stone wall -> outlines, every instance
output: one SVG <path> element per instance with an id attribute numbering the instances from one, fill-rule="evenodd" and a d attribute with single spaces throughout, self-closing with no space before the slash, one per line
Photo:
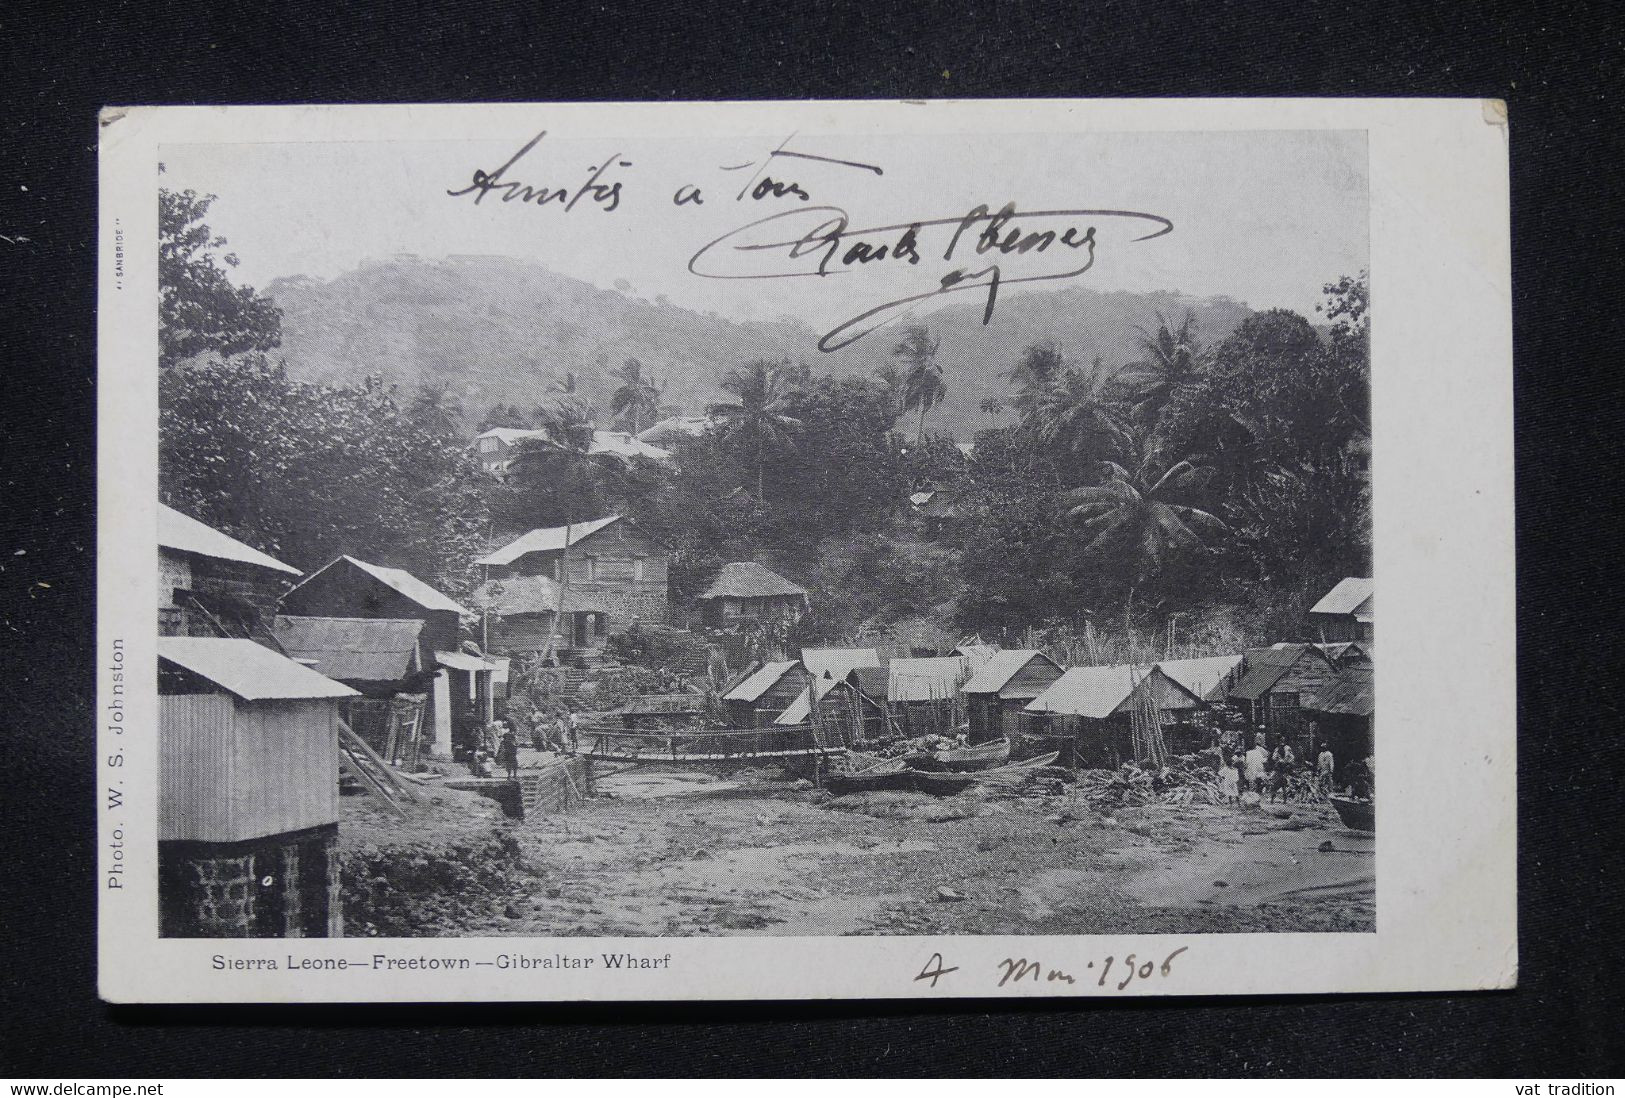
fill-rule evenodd
<path id="1" fill-rule="evenodd" d="M 160 842 L 159 851 L 160 936 L 213 938 L 341 936 L 343 925 L 335 847 L 337 827 L 332 825 L 239 843 Z"/>

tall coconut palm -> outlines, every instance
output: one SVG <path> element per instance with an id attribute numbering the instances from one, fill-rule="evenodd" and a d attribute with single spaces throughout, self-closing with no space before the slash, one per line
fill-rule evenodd
<path id="1" fill-rule="evenodd" d="M 1128 440 L 1123 410 L 1112 396 L 1109 375 L 1098 355 L 1089 368 L 1068 367 L 1041 389 L 1027 395 L 1025 423 L 1039 442 L 1058 452 L 1092 459 L 1114 453 Z"/>
<path id="2" fill-rule="evenodd" d="M 873 372 L 885 391 L 888 411 L 894 424 L 905 412 L 905 381 L 903 373 L 895 363 L 886 362 L 875 368 Z"/>
<path id="3" fill-rule="evenodd" d="M 1135 588 L 1157 575 L 1172 556 L 1204 548 L 1203 534 L 1215 535 L 1229 529 L 1218 517 L 1186 502 L 1207 485 L 1214 472 L 1187 459 L 1168 462 L 1157 448 L 1140 440 L 1137 449 L 1145 455 L 1130 468 L 1113 461 L 1100 462 L 1100 483 L 1070 491 L 1065 498 L 1067 514 L 1091 540 L 1084 546 L 1084 554 L 1122 553 L 1131 564 L 1124 611 L 1126 627 L 1132 630 L 1132 606 Z"/>
<path id="4" fill-rule="evenodd" d="M 735 402 L 711 404 L 706 413 L 720 426 L 724 436 L 743 440 L 754 447 L 757 479 L 757 501 L 764 497 L 764 473 L 768 447 L 788 443 L 794 429 L 802 422 L 790 413 L 795 389 L 788 380 L 793 368 L 786 363 L 774 363 L 758 358 L 741 369 L 732 369 L 722 379 L 718 387 L 735 398 Z"/>
<path id="5" fill-rule="evenodd" d="M 1017 392 L 1010 403 L 1023 415 L 1027 415 L 1042 396 L 1064 372 L 1065 361 L 1057 344 L 1048 340 L 1027 346 L 1018 362 L 1004 375 L 1015 385 Z"/>
<path id="6" fill-rule="evenodd" d="M 646 423 L 652 423 L 659 413 L 661 396 L 664 390 L 652 377 L 644 374 L 641 362 L 636 358 L 628 358 L 621 367 L 611 373 L 611 378 L 621 383 L 615 390 L 611 398 L 611 412 L 624 423 L 629 425 L 632 434 L 637 434 Z"/>
<path id="7" fill-rule="evenodd" d="M 917 446 L 922 441 L 926 414 L 943 399 L 946 393 L 946 385 L 942 369 L 936 359 L 939 343 L 930 337 L 928 329 L 923 324 L 907 327 L 902 340 L 893 348 L 893 355 L 903 361 L 903 381 L 904 411 L 918 408 L 919 418 L 916 439 Z"/>
<path id="8" fill-rule="evenodd" d="M 1135 412 L 1142 422 L 1153 422 L 1163 407 L 1197 376 L 1202 364 L 1201 348 L 1196 338 L 1197 324 L 1193 313 L 1188 311 L 1177 328 L 1171 328 L 1166 318 L 1158 314 L 1158 326 L 1154 332 L 1138 327 L 1141 357 L 1124 371 L 1124 380 L 1135 388 Z"/>

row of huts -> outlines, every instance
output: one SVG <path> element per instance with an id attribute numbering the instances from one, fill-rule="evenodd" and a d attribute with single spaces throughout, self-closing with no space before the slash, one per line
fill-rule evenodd
<path id="1" fill-rule="evenodd" d="M 798 658 L 764 663 L 734 682 L 722 697 L 731 724 L 739 729 L 816 724 L 853 744 L 964 730 L 972 744 L 1007 737 L 1041 751 L 1060 750 L 1067 765 L 1112 766 L 1135 755 L 1131 729 L 1136 712 L 1155 711 L 1171 750 L 1186 751 L 1208 746 L 1212 724 L 1199 717 L 1223 704 L 1238 709 L 1249 730 L 1267 732 L 1273 743 L 1285 738 L 1307 757 L 1325 741 L 1339 760 L 1362 759 L 1370 755 L 1373 706 L 1370 580 L 1344 580 L 1367 589 L 1359 601 L 1364 639 L 1276 644 L 1231 655 L 1165 660 L 1139 665 L 1064 667 L 1042 651 L 969 644 L 941 657 L 884 659 L 873 648 L 803 649 Z"/>

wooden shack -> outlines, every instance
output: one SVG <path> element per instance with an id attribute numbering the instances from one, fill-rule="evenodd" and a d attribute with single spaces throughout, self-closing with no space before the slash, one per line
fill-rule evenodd
<path id="1" fill-rule="evenodd" d="M 895 658 L 887 665 L 888 675 L 886 702 L 889 716 L 904 736 L 912 738 L 927 735 L 955 735 L 965 722 L 965 698 L 959 689 L 971 676 L 970 659 L 964 655 L 914 658 Z"/>
<path id="2" fill-rule="evenodd" d="M 837 735 L 842 743 L 850 749 L 879 741 L 885 737 L 885 711 L 883 705 L 870 698 L 845 678 L 835 678 L 827 672 L 813 678 L 811 682 L 775 720 L 775 725 L 786 726 L 813 724 L 826 733 Z"/>
<path id="3" fill-rule="evenodd" d="M 1314 754 L 1304 756 L 1311 760 L 1317 757 L 1320 743 L 1325 743 L 1333 753 L 1335 779 L 1339 785 L 1346 785 L 1346 766 L 1363 761 L 1374 754 L 1373 720 L 1374 716 L 1374 692 L 1373 669 L 1368 666 L 1350 666 L 1341 670 L 1335 680 L 1324 688 L 1305 712 Z"/>
<path id="4" fill-rule="evenodd" d="M 1243 706 L 1252 725 L 1269 733 L 1272 743 L 1281 738 L 1288 739 L 1301 756 L 1308 748 L 1303 710 L 1314 705 L 1320 693 L 1336 679 L 1338 670 L 1318 645 L 1301 643 L 1251 650 L 1245 654 L 1244 671 L 1229 691 L 1228 699 Z"/>
<path id="5" fill-rule="evenodd" d="M 722 700 L 732 729 L 751 729 L 771 726 L 811 682 L 811 677 L 799 660 L 768 662 L 744 678 L 724 695 Z"/>
<path id="6" fill-rule="evenodd" d="M 969 740 L 973 745 L 1016 734 L 1019 730 L 1020 716 L 1025 707 L 1062 676 L 1063 668 L 1039 650 L 1010 649 L 994 652 L 963 686 L 969 725 Z"/>
<path id="7" fill-rule="evenodd" d="M 1322 642 L 1369 641 L 1373 639 L 1374 621 L 1374 581 L 1368 577 L 1348 577 L 1341 580 L 1309 610 L 1308 615 Z"/>
<path id="8" fill-rule="evenodd" d="M 299 570 L 174 509 L 160 504 L 158 516 L 159 565 L 158 632 L 160 636 L 230 637 L 253 640 L 275 647 L 269 631 L 269 621 L 286 586 L 301 575 Z"/>
<path id="9" fill-rule="evenodd" d="M 704 622 L 714 628 L 725 628 L 747 620 L 793 623 L 804 615 L 808 607 L 808 593 L 806 589 L 754 562 L 732 562 L 725 565 L 704 591 L 695 598 L 703 608 Z"/>
<path id="10" fill-rule="evenodd" d="M 1023 709 L 1022 735 L 1034 741 L 1027 750 L 1061 751 L 1060 765 L 1083 767 L 1113 767 L 1136 758 L 1132 733 L 1133 713 L 1143 697 L 1148 697 L 1163 726 L 1173 725 L 1182 714 L 1202 704 L 1198 697 L 1154 666 L 1111 665 L 1071 668 Z"/>
<path id="11" fill-rule="evenodd" d="M 159 638 L 159 769 L 158 792 L 160 934 L 179 937 L 289 937 L 338 935 L 343 932 L 334 847 L 338 820 L 338 704 L 357 692 L 244 638 Z"/>
<path id="12" fill-rule="evenodd" d="M 348 617 L 395 620 L 414 619 L 421 621 L 420 642 L 429 655 L 433 677 L 423 726 L 430 752 L 439 758 L 452 758 L 474 741 L 478 728 L 494 716 L 494 666 L 481 655 L 468 651 L 473 642 L 463 640 L 462 619 L 473 617 L 473 612 L 403 569 L 373 564 L 343 555 L 306 578 L 283 596 L 281 606 L 283 615 L 310 617 Z"/>

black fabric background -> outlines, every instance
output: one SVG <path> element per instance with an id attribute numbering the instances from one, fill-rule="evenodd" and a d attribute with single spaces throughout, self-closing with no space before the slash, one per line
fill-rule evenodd
<path id="1" fill-rule="evenodd" d="M 846 3 L 616 6 L 490 3 L 439 14 L 422 5 L 330 5 L 301 0 L 265 9 L 109 2 L 77 12 L 24 3 L 0 9 L 0 235 L 0 327 L 6 415 L 0 554 L 3 781 L 4 1012 L 0 1075 L 27 1077 L 258 1075 L 935 1075 L 1621 1075 L 1621 796 L 1618 536 L 1618 371 L 1622 368 L 1619 175 L 1625 152 L 1614 113 L 1624 54 L 1616 5 L 1232 3 L 951 4 L 907 10 Z M 220 1009 L 111 1009 L 94 997 L 92 696 L 96 109 L 105 104 L 230 102 L 1198 95 L 1503 96 L 1511 114 L 1519 464 L 1521 986 L 1515 993 L 1230 1001 L 1010 1003 Z"/>

